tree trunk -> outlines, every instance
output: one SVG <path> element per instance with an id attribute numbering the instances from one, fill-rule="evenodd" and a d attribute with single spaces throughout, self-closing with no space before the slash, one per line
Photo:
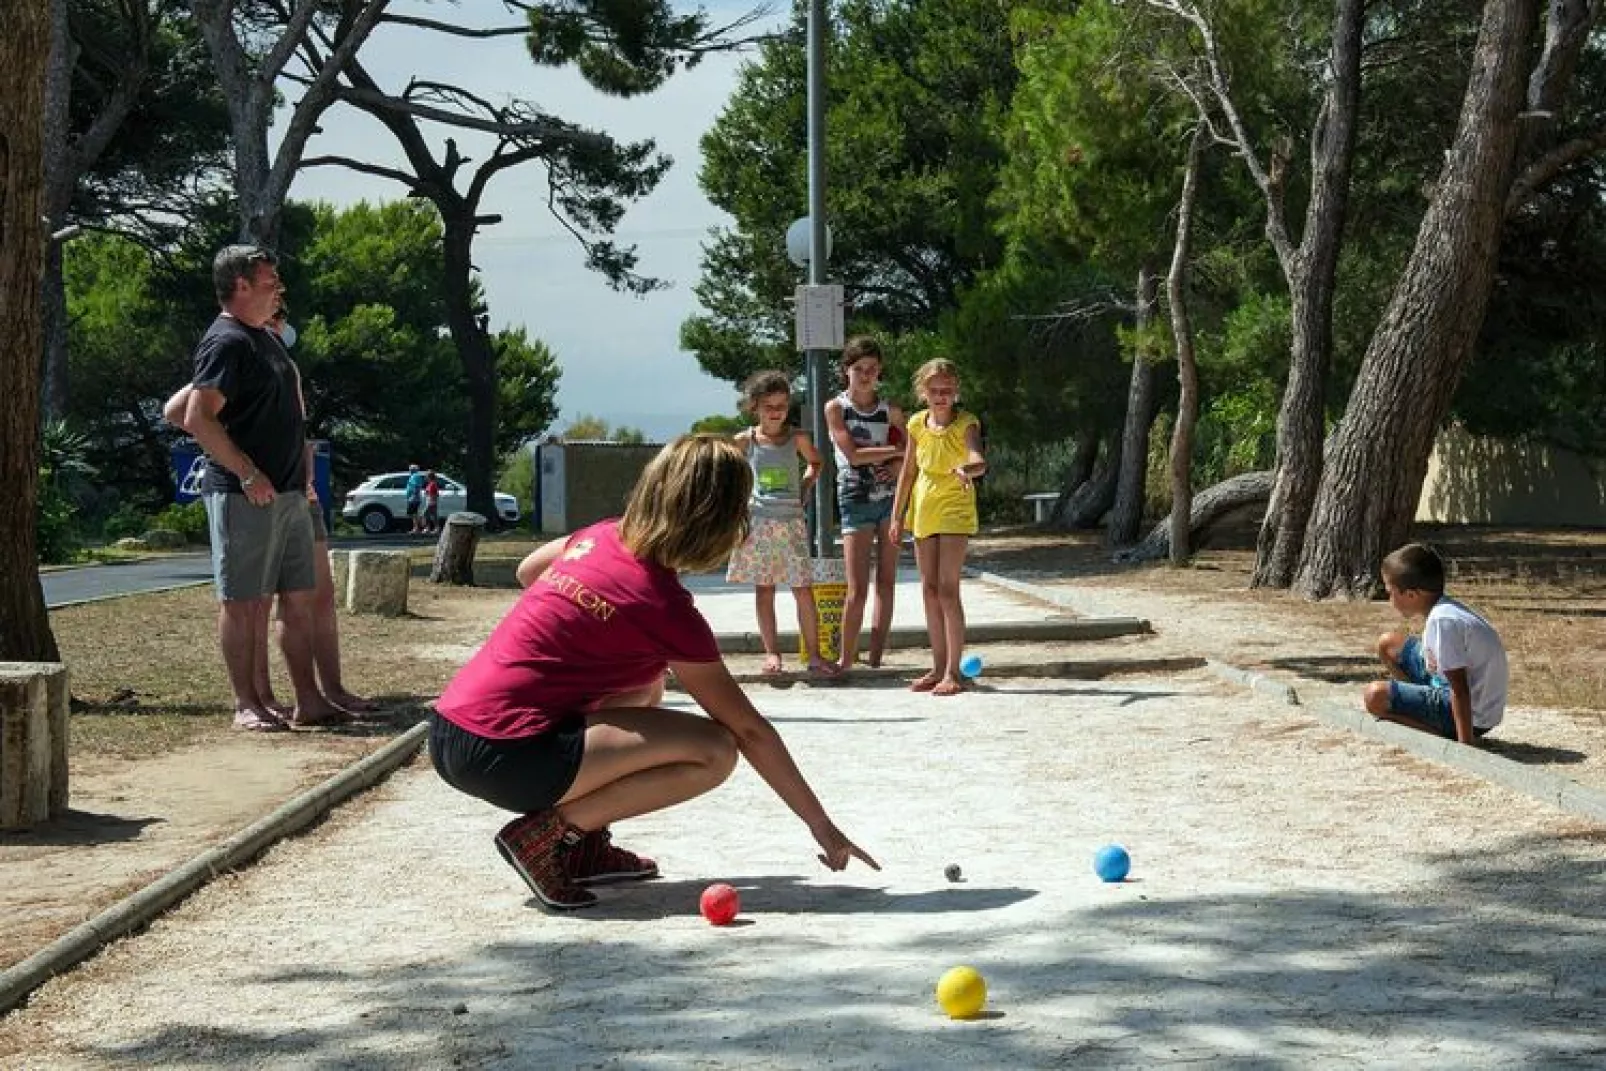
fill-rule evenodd
<path id="1" fill-rule="evenodd" d="M 1277 428 L 1276 483 L 1260 533 L 1251 586 L 1287 587 L 1292 582 L 1321 475 L 1325 432 L 1325 393 L 1331 360 L 1333 304 L 1350 188 L 1359 103 L 1363 0 L 1339 0 L 1334 20 L 1328 86 L 1312 136 L 1312 187 L 1300 246 L 1289 259 L 1292 332 L 1289 375 L 1281 402 Z"/>
<path id="2" fill-rule="evenodd" d="M 1482 324 L 1494 277 L 1507 198 L 1514 176 L 1529 52 L 1538 14 L 1538 0 L 1487 0 L 1456 135 L 1404 271 L 1364 357 L 1348 407 L 1328 454 L 1294 586 L 1304 595 L 1319 599 L 1337 593 L 1370 598 L 1378 588 L 1377 569 L 1382 556 L 1405 540 L 1415 512 L 1436 430 L 1445 416 Z"/>
<path id="3" fill-rule="evenodd" d="M 1113 504 L 1120 463 L 1120 440 L 1112 436 L 1104 439 L 1105 464 L 1073 491 L 1061 497 L 1049 522 L 1049 527 L 1068 530 L 1096 527 Z"/>
<path id="4" fill-rule="evenodd" d="M 76 53 L 70 31 L 67 0 L 51 0 L 51 42 L 45 85 L 44 131 L 46 190 L 45 214 L 51 231 L 66 227 L 67 210 L 78 175 L 68 164 L 69 112 L 72 75 Z M 47 422 L 62 418 L 67 410 L 67 372 L 68 364 L 66 306 L 61 243 L 47 238 L 46 262 L 41 288 L 43 358 L 41 420 Z"/>
<path id="5" fill-rule="evenodd" d="M 1273 487 L 1273 474 L 1269 471 L 1258 471 L 1235 476 L 1202 491 L 1193 498 L 1189 519 L 1189 546 L 1201 545 L 1205 540 L 1211 527 L 1223 517 L 1245 506 L 1267 501 Z M 1155 525 L 1141 542 L 1114 555 L 1114 560 L 1124 562 L 1143 562 L 1167 557 L 1170 552 L 1173 523 L 1171 516 Z"/>
<path id="6" fill-rule="evenodd" d="M 1060 484 L 1060 502 L 1064 501 L 1086 482 L 1092 475 L 1098 455 L 1101 442 L 1100 434 L 1094 430 L 1090 430 L 1078 438 L 1071 461 Z"/>
<path id="7" fill-rule="evenodd" d="M 1150 265 L 1145 263 L 1138 273 L 1136 323 L 1140 342 L 1134 354 L 1123 433 L 1121 457 L 1116 491 L 1106 536 L 1108 545 L 1115 547 L 1129 545 L 1137 540 L 1141 525 L 1151 428 L 1155 412 L 1156 375 L 1155 364 L 1147 356 L 1147 330 L 1152 320 L 1158 292 L 1158 277 Z"/>
<path id="8" fill-rule="evenodd" d="M 38 483 L 39 379 L 41 350 L 40 293 L 45 250 L 44 133 L 45 83 L 51 36 L 50 0 L 10 0 L 0 41 L 0 399 L 0 487 L 4 487 L 12 517 L 21 519 L 0 529 L 0 661 L 53 662 L 60 661 L 38 578 L 36 518 Z"/>
<path id="9" fill-rule="evenodd" d="M 1185 563 L 1191 553 L 1190 530 L 1192 497 L 1191 480 L 1191 456 L 1198 411 L 1198 373 L 1191 322 L 1186 301 L 1194 207 L 1197 197 L 1202 155 L 1208 128 L 1201 121 L 1190 141 L 1178 209 L 1178 220 L 1172 260 L 1167 278 L 1167 295 L 1176 353 L 1180 389 L 1177 418 L 1170 444 L 1172 496 L 1170 559 L 1175 564 Z"/>
<path id="10" fill-rule="evenodd" d="M 466 213 L 447 213 L 443 205 L 445 303 L 449 328 L 464 371 L 470 409 L 464 477 L 467 493 L 467 510 L 484 516 L 493 530 L 501 526 L 494 500 L 496 380 L 496 357 L 483 312 L 477 308 L 472 283 L 471 247 L 476 224 L 470 208 Z"/>
<path id="11" fill-rule="evenodd" d="M 310 82 L 303 82 L 274 149 L 270 149 L 269 134 L 279 100 L 276 91 L 278 77 L 306 40 L 313 17 L 327 6 L 309 3 L 294 5 L 280 24 L 250 32 L 252 50 L 249 54 L 235 26 L 236 0 L 190 0 L 191 12 L 200 28 L 229 109 L 235 155 L 234 176 L 239 218 L 238 239 L 271 247 L 277 243 L 285 200 L 319 116 L 337 99 L 338 79 L 382 16 L 390 0 L 357 0 L 339 5 L 341 13 L 331 44 L 320 35 L 318 51 L 322 59 Z"/>
<path id="12" fill-rule="evenodd" d="M 461 586 L 474 586 L 473 566 L 481 529 L 486 523 L 485 516 L 471 511 L 455 513 L 448 517 L 438 541 L 429 579 L 431 583 Z"/>

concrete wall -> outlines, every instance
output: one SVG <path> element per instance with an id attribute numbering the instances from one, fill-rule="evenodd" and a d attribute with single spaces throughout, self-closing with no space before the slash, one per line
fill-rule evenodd
<path id="1" fill-rule="evenodd" d="M 1443 430 L 1437 439 L 1415 518 L 1422 522 L 1536 526 L 1573 526 L 1606 527 L 1606 459 L 1590 458 L 1548 445 L 1473 436 L 1457 425 Z"/>
<path id="2" fill-rule="evenodd" d="M 542 503 L 541 531 L 554 534 L 577 530 L 604 518 L 620 514 L 641 471 L 662 448 L 662 444 L 627 444 L 582 441 L 540 444 L 535 467 L 542 481 L 540 492 Z"/>

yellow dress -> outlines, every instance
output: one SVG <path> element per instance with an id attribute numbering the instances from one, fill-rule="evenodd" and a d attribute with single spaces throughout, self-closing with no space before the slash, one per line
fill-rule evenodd
<path id="1" fill-rule="evenodd" d="M 965 486 L 952 470 L 968 461 L 967 430 L 979 424 L 972 413 L 960 412 L 947 427 L 939 429 L 928 426 L 929 410 L 922 410 L 909 417 L 907 428 L 918 466 L 907 511 L 907 527 L 917 539 L 939 534 L 974 535 L 979 527 L 974 486 Z"/>

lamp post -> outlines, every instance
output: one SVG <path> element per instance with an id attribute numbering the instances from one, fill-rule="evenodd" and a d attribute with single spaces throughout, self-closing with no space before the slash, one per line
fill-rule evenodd
<path id="1" fill-rule="evenodd" d="M 811 289 L 825 285 L 830 241 L 826 217 L 825 114 L 826 104 L 825 52 L 826 0 L 810 0 L 807 27 L 807 113 L 809 214 L 807 218 L 808 282 Z M 812 347 L 805 350 L 806 397 L 808 405 L 808 430 L 823 458 L 821 477 L 815 487 L 814 521 L 811 536 L 813 554 L 820 557 L 829 556 L 834 546 L 831 510 L 834 486 L 832 456 L 824 412 L 828 350 Z"/>

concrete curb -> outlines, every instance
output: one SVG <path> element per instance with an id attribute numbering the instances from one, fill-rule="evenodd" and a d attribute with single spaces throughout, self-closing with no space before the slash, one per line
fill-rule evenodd
<path id="1" fill-rule="evenodd" d="M 424 742 L 430 723 L 420 722 L 377 751 L 288 802 L 246 828 L 82 924 L 23 961 L 0 973 L 0 1015 L 23 1003 L 32 991 L 54 976 L 87 959 L 107 943 L 138 930 L 216 876 L 242 865 L 281 839 L 313 823 L 341 803 L 384 778 L 412 756 Z"/>
<path id="2" fill-rule="evenodd" d="M 1276 702 L 1291 706 L 1300 706 L 1301 702 L 1295 688 L 1266 676 L 1212 659 L 1205 659 L 1205 666 L 1213 673 L 1232 683 L 1245 687 Z"/>
<path id="3" fill-rule="evenodd" d="M 1032 663 L 1008 662 L 987 663 L 977 680 L 984 688 L 988 679 L 1023 678 L 1045 678 L 1095 680 L 1117 675 L 1184 671 L 1206 667 L 1207 659 L 1190 656 L 1069 660 Z M 770 684 L 785 687 L 801 683 L 818 687 L 833 688 L 847 685 L 882 684 L 903 684 L 919 671 L 916 667 L 877 667 L 859 666 L 846 678 L 815 677 L 801 671 L 787 671 L 780 674 L 767 674 L 751 671 L 733 672 L 732 677 L 740 684 Z M 670 682 L 669 690 L 679 690 L 678 683 Z"/>
<path id="4" fill-rule="evenodd" d="M 1343 729 L 1399 748 L 1414 755 L 1518 792 L 1571 815 L 1606 823 L 1606 791 L 1592 788 L 1554 771 L 1528 765 L 1500 755 L 1372 717 L 1364 711 L 1324 700 L 1305 705 L 1294 687 L 1266 675 L 1208 658 L 1204 666 L 1220 677 L 1283 705 L 1300 707 L 1317 720 L 1333 728 Z M 998 574 L 975 572 L 977 579 L 1075 611 L 1074 601 L 1067 593 Z"/>
<path id="5" fill-rule="evenodd" d="M 1606 792 L 1588 787 L 1559 773 L 1521 763 L 1494 753 L 1375 718 L 1363 711 L 1345 707 L 1330 701 L 1319 701 L 1306 707 L 1317 719 L 1330 726 L 1345 729 L 1396 746 L 1417 756 L 1506 787 L 1570 814 L 1606 823 Z"/>
<path id="6" fill-rule="evenodd" d="M 966 631 L 967 643 L 1084 641 L 1099 640 L 1150 632 L 1148 622 L 1135 618 L 1100 618 L 968 624 Z M 727 654 L 762 653 L 764 649 L 758 632 L 727 632 L 716 635 L 721 652 Z M 916 627 L 895 627 L 888 635 L 886 649 L 904 649 L 925 647 L 930 644 L 927 629 Z M 778 643 L 783 651 L 797 650 L 798 637 L 795 631 L 778 633 Z"/>
<path id="7" fill-rule="evenodd" d="M 1596 790 L 1554 771 L 1517 762 L 1504 756 L 1372 717 L 1367 712 L 1328 700 L 1302 705 L 1296 689 L 1270 677 L 1210 659 L 1206 666 L 1217 675 L 1289 706 L 1300 706 L 1328 727 L 1345 730 L 1400 748 L 1416 756 L 1505 787 L 1568 813 L 1595 821 L 1606 822 L 1606 791 Z"/>

